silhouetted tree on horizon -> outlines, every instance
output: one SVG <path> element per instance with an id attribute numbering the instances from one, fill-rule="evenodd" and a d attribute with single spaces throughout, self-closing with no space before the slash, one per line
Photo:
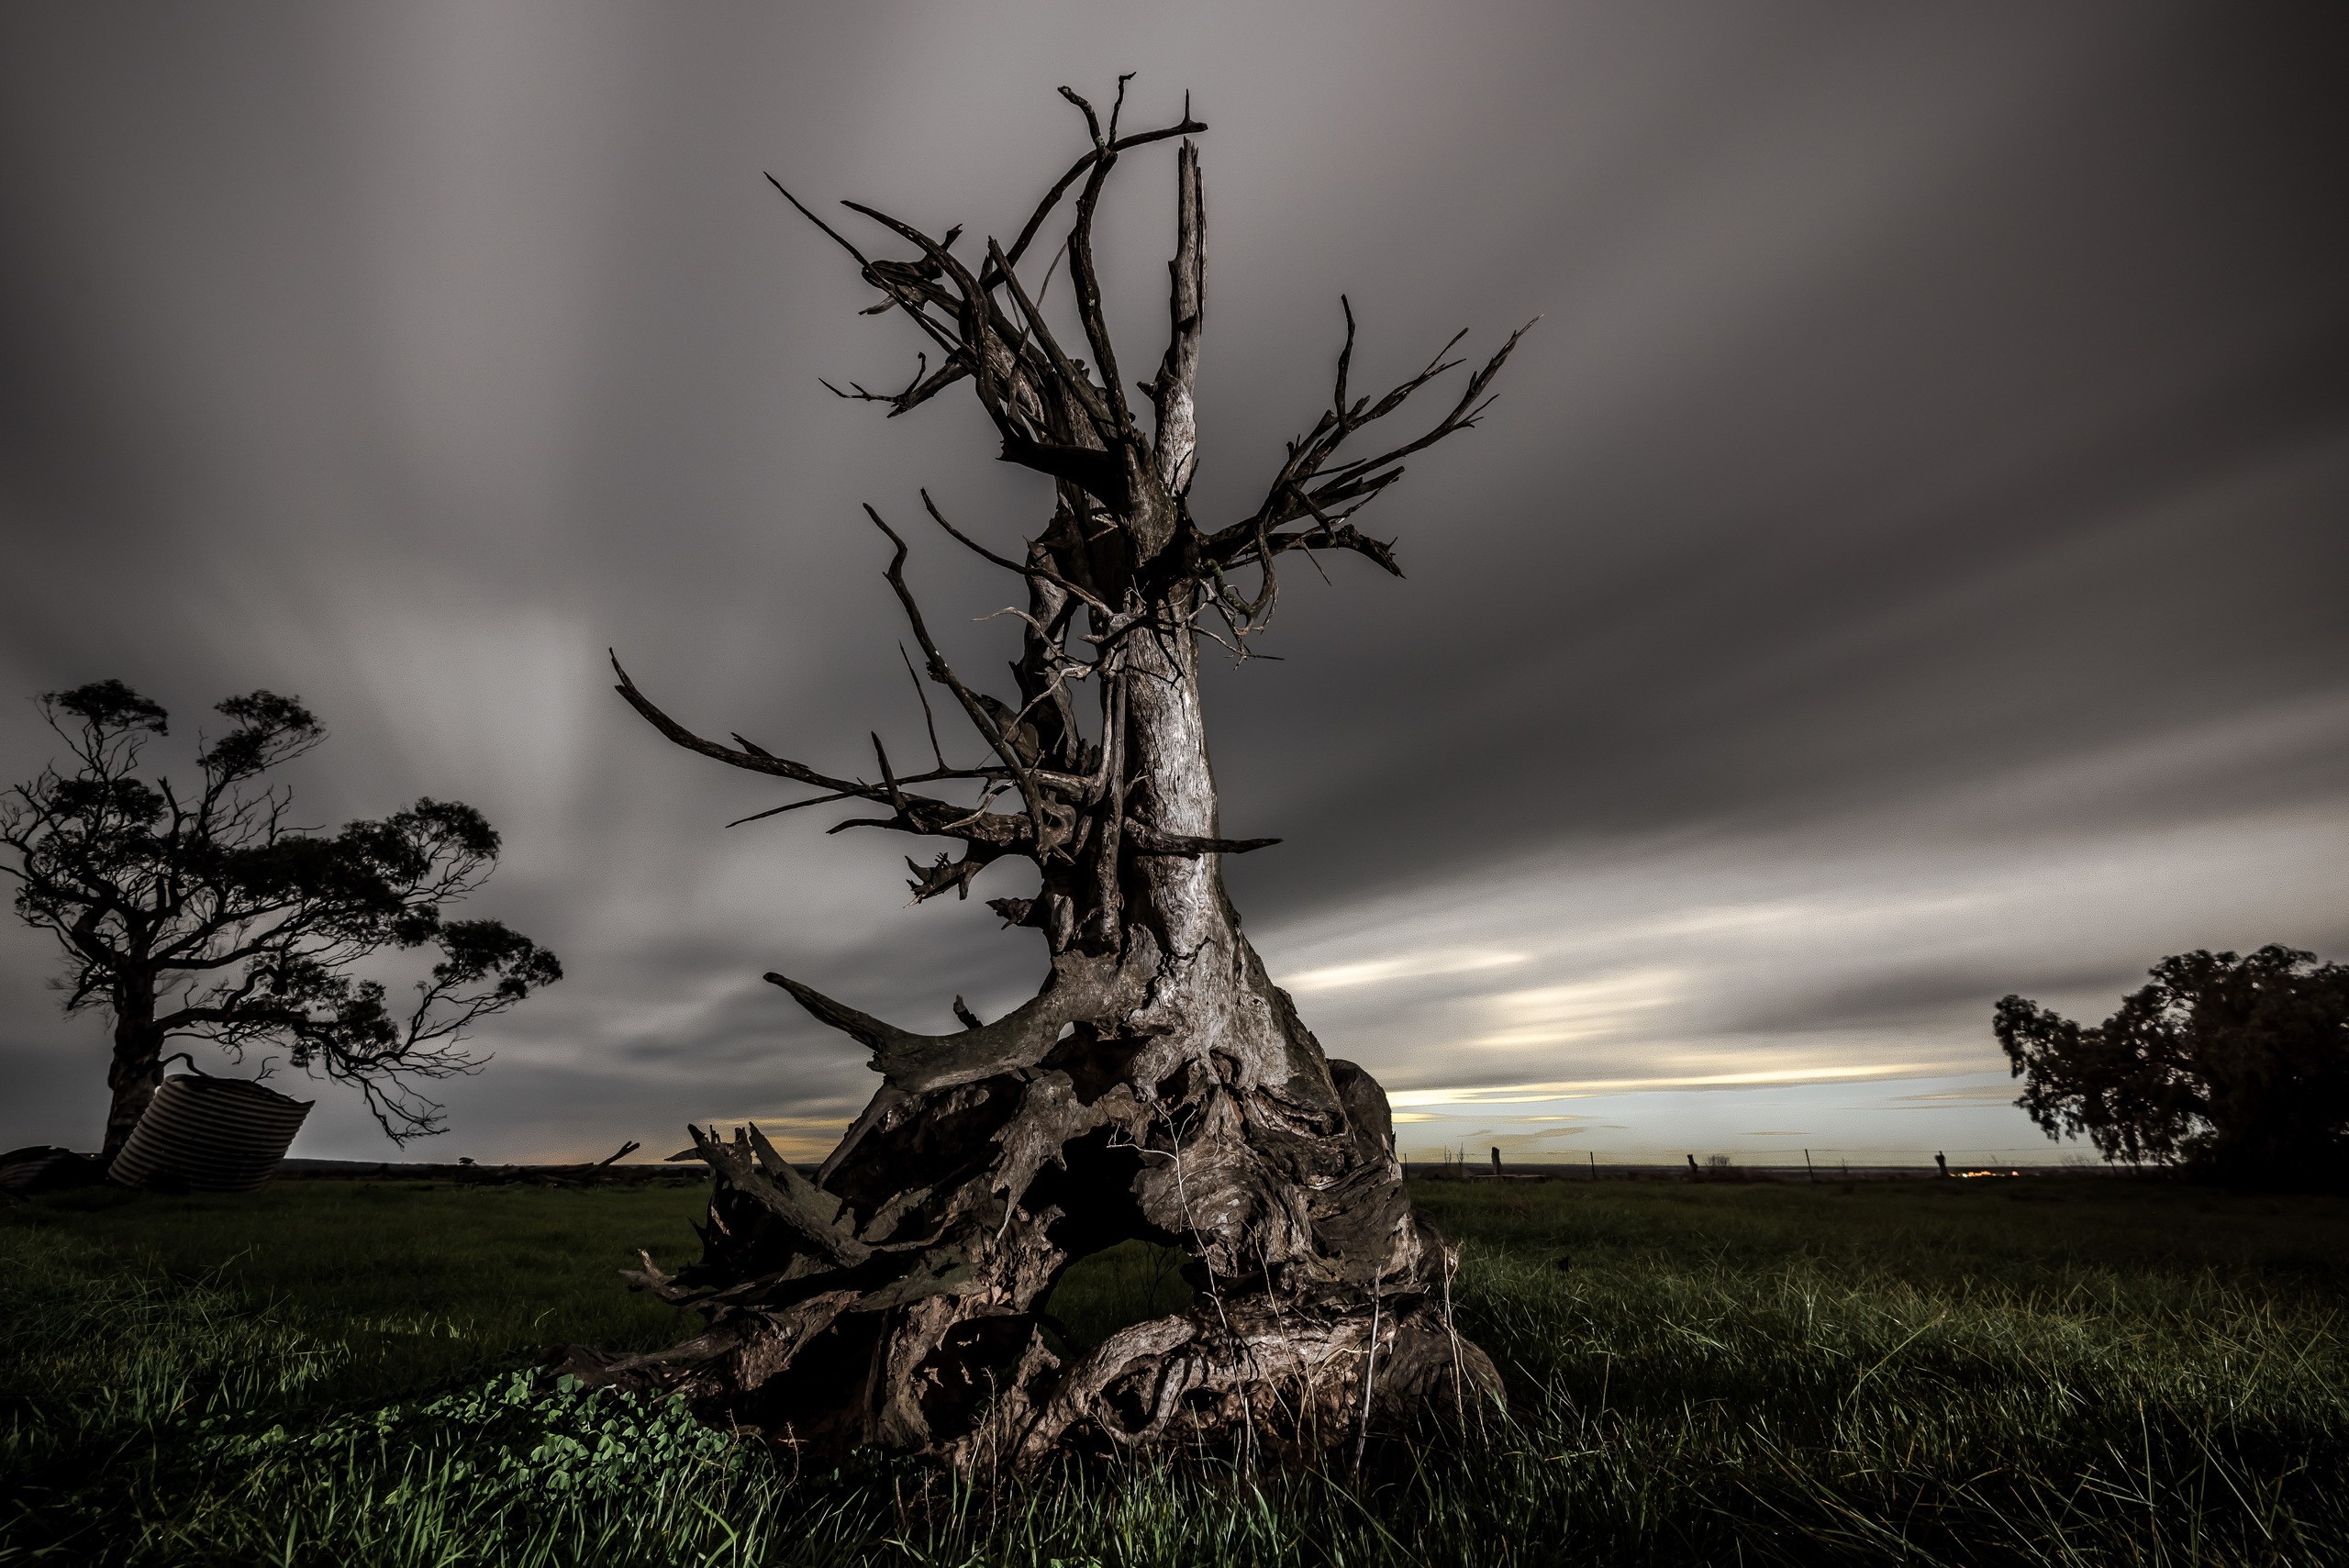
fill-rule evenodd
<path id="1" fill-rule="evenodd" d="M 287 825 L 290 791 L 262 777 L 321 743 L 325 730 L 299 701 L 260 690 L 217 705 L 233 727 L 197 752 L 197 787 L 184 799 L 166 776 L 141 777 L 144 742 L 168 733 L 167 710 L 116 679 L 40 696 L 42 713 L 75 760 L 0 795 L 0 840 L 16 852 L 0 869 L 17 880 L 16 912 L 56 939 L 66 955 L 67 1013 L 103 1007 L 113 1020 L 106 1157 L 118 1151 L 161 1083 L 169 1041 L 208 1040 L 237 1061 L 256 1046 L 282 1046 L 294 1067 L 358 1085 L 383 1129 L 396 1141 L 441 1130 L 441 1109 L 415 1085 L 476 1070 L 483 1061 L 457 1048 L 465 1029 L 562 977 L 556 957 L 495 919 L 448 920 L 445 908 L 475 890 L 494 869 L 499 837 L 473 807 L 427 799 L 382 820 L 351 822 L 331 837 Z M 351 967 L 382 949 L 427 947 L 440 952 L 410 1008 L 395 1009 L 383 983 L 351 976 Z"/>
<path id="2" fill-rule="evenodd" d="M 2085 1133 L 2107 1160 L 2185 1167 L 2221 1181 L 2254 1184 L 2341 1184 L 2349 1151 L 2349 966 L 2319 962 L 2314 954 L 2271 944 L 2248 956 L 2199 950 L 2164 959 L 2151 970 L 2153 983 L 2130 995 L 2102 1025 L 2087 1029 L 2013 994 L 1998 1003 L 1993 1028 L 2025 1090 L 2018 1103 L 2051 1137 Z"/>

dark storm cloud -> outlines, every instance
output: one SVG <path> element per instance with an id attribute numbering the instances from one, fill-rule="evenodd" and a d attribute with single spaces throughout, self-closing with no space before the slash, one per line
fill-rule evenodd
<path id="1" fill-rule="evenodd" d="M 2349 945 L 2338 885 L 2349 848 L 2349 635 L 2339 611 L 2349 484 L 2349 105 L 2336 90 L 2349 34 L 2329 6 L 1252 6 L 1154 13 L 1042 5 L 674 9 L 501 3 L 387 7 L 18 6 L 0 20 L 0 522 L 8 535 L 0 694 L 120 674 L 192 719 L 217 696 L 260 684 L 303 693 L 337 731 L 297 780 L 313 818 L 331 822 L 431 792 L 480 805 L 508 840 L 484 905 L 561 951 L 573 977 L 485 1036 L 498 1063 L 451 1095 L 458 1140 L 484 1158 L 669 1138 L 677 1121 L 757 1113 L 810 1141 L 871 1089 L 859 1055 L 756 978 L 779 966 L 918 1028 L 944 1029 L 955 994 L 992 1015 L 1022 997 L 1041 961 L 975 904 L 903 910 L 895 843 L 826 837 L 804 816 L 720 830 L 782 794 L 660 744 L 606 689 L 605 646 L 685 721 L 853 771 L 876 724 L 899 755 L 925 750 L 862 500 L 907 516 L 918 484 L 997 542 L 1039 517 L 1039 485 L 994 462 L 981 417 L 952 398 L 885 424 L 814 382 L 902 378 L 917 347 L 757 176 L 1002 234 L 1074 151 L 1074 117 L 1051 93 L 1138 68 L 1133 114 L 1170 115 L 1187 86 L 1203 118 L 1212 242 L 1200 517 L 1240 516 L 1326 393 L 1342 288 L 1364 322 L 1359 376 L 1404 373 L 1462 324 L 1472 349 L 1542 313 L 1484 428 L 1422 458 L 1379 514 L 1410 576 L 1291 568 L 1270 653 L 1211 683 L 1228 827 L 1288 841 L 1231 866 L 1239 901 L 1326 1042 L 1419 1096 L 1521 1084 L 1820 1083 L 1996 1067 L 1986 1008 L 2011 988 L 2086 1010 L 2180 946 Z M 92 1025 L 57 1018 L 38 941 L 0 936 L 0 1040 L 19 1070 L 0 1140 L 71 1138 L 97 1105 Z M 1164 161 L 1138 160 L 1107 208 L 1117 321 L 1134 358 L 1163 330 Z M 1004 584 L 921 539 L 913 575 L 967 669 L 1000 657 Z M 24 705 L 0 723 L 0 765 L 21 778 L 53 748 Z M 365 1128 L 328 1094 L 305 1147 L 367 1150 Z"/>

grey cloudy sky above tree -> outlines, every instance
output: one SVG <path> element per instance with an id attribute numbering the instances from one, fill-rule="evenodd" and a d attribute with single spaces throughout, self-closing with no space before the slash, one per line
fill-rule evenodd
<path id="1" fill-rule="evenodd" d="M 1355 560 L 1287 575 L 1265 660 L 1218 674 L 1209 694 L 1227 832 L 1286 840 L 1229 867 L 1250 931 L 1330 1050 L 1369 1065 L 1397 1096 L 1407 1149 L 1458 1140 L 1548 1153 L 2029 1147 L 1988 1021 L 2007 991 L 2098 1017 L 2164 952 L 2277 942 L 2349 956 L 2349 556 L 2348 25 L 2332 6 L 1361 5 L 696 6 L 416 3 L 398 6 L 23 5 L 0 20 L 1 694 L 119 676 L 190 720 L 231 691 L 297 692 L 334 734 L 297 772 L 297 800 L 327 826 L 429 795 L 478 806 L 507 842 L 481 906 L 561 951 L 571 979 L 481 1033 L 496 1063 L 452 1092 L 446 1157 L 588 1153 L 748 1114 L 813 1144 L 871 1091 L 861 1054 L 757 978 L 775 967 L 919 1029 L 1032 991 L 1042 950 L 972 902 L 907 908 L 896 848 L 795 817 L 721 830 L 787 794 L 668 748 L 608 691 L 606 647 L 680 720 L 855 772 L 876 725 L 897 754 L 924 752 L 876 539 L 857 506 L 918 517 L 917 485 L 999 548 L 1042 519 L 1046 482 L 1003 466 L 967 398 L 887 421 L 816 382 L 899 385 L 918 345 L 763 180 L 1002 236 L 1083 144 L 1059 83 L 1100 93 L 1129 69 L 1138 124 L 1196 107 L 1211 216 L 1197 515 L 1240 517 L 1326 396 L 1346 292 L 1363 323 L 1363 381 L 1405 373 L 1461 325 L 1472 353 L 1541 313 L 1485 426 L 1427 455 L 1368 521 L 1399 539 L 1400 583 Z M 60 1017 L 38 940 L 0 933 L 1 1143 L 87 1140 L 104 1113 L 98 1026 Z M 1161 343 L 1174 160 L 1161 149 L 1121 174 L 1101 220 L 1114 322 L 1139 364 Z M 963 668 L 1008 655 L 1004 584 L 932 534 L 908 569 Z M 0 773 L 27 778 L 57 749 L 28 699 L 0 704 Z M 311 1153 L 384 1151 L 361 1109 L 326 1094 L 303 1139 Z"/>

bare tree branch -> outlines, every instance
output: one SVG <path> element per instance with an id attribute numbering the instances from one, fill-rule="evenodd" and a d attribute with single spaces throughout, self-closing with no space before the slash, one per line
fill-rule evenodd
<path id="1" fill-rule="evenodd" d="M 1099 145 L 1081 157 L 1056 181 L 1024 226 L 1007 253 L 1009 261 L 1015 263 L 1023 256 L 1040 228 L 1069 188 L 1093 167 L 1105 150 Z M 1187 99 L 1185 115 L 1178 124 L 1113 141 L 1107 150 L 1119 152 L 1174 137 L 1204 133 L 1209 127 L 1189 116 Z M 992 287 L 1001 279 L 992 272 L 981 274 L 983 283 Z"/>
<path id="2" fill-rule="evenodd" d="M 645 697 L 613 655 L 612 663 L 620 683 L 615 689 L 673 743 L 739 768 L 786 778 L 833 793 L 838 797 L 861 799 L 885 806 L 894 804 L 885 787 L 826 775 L 789 759 L 722 746 L 688 730 Z M 991 813 L 972 819 L 964 808 L 932 797 L 906 794 L 904 810 L 897 817 L 857 824 L 889 827 L 924 836 L 946 836 L 1029 852 L 1030 830 L 1022 819 Z M 948 770 L 937 777 L 985 777 L 972 771 Z M 809 800 L 777 809 L 785 810 L 817 803 Z"/>
<path id="3" fill-rule="evenodd" d="M 918 492 L 929 515 L 951 536 L 990 562 L 1020 576 L 1041 578 L 1063 589 L 1105 615 L 1113 613 L 1107 604 L 1084 587 L 1073 582 L 1033 557 L 1025 564 L 1012 561 L 993 551 L 963 534 L 943 517 L 925 488 Z"/>
<path id="4" fill-rule="evenodd" d="M 1332 405 L 1303 439 L 1290 444 L 1286 460 L 1255 514 L 1210 536 L 1202 542 L 1202 554 L 1227 568 L 1269 558 L 1263 541 L 1274 538 L 1273 549 L 1353 549 L 1396 573 L 1390 546 L 1341 528 L 1331 513 L 1353 501 L 1356 509 L 1402 476 L 1399 461 L 1461 430 L 1472 428 L 1488 402 L 1487 389 L 1533 322 L 1519 328 L 1468 382 L 1453 407 L 1424 433 L 1378 454 L 1325 469 L 1347 440 L 1365 427 L 1397 411 L 1419 390 L 1461 362 L 1437 355 L 1422 371 L 1395 386 L 1375 403 L 1365 397 L 1348 403 L 1348 379 L 1356 328 L 1351 305 L 1341 297 L 1347 325 Z M 1308 516 L 1317 520 L 1318 528 L 1286 539 L 1269 532 Z M 1460 340 L 1456 334 L 1444 351 Z"/>
<path id="5" fill-rule="evenodd" d="M 942 773 L 948 770 L 938 738 L 933 712 L 921 681 L 912 667 L 909 657 L 899 641 L 897 649 L 924 714 L 926 732 L 932 749 L 936 767 Z"/>
<path id="6" fill-rule="evenodd" d="M 1186 138 L 1178 152 L 1178 238 L 1175 256 L 1170 261 L 1170 339 L 1156 377 L 1148 388 L 1155 413 L 1154 461 L 1160 484 L 1173 495 L 1187 492 L 1196 466 L 1197 435 L 1195 389 L 1204 321 L 1205 264 L 1204 205 L 1197 148 Z"/>
<path id="7" fill-rule="evenodd" d="M 892 542 L 895 551 L 884 575 L 899 600 L 918 645 L 924 649 L 930 679 L 947 687 L 958 699 L 973 725 L 988 742 L 1018 783 L 1032 828 L 1031 851 L 1041 862 L 1055 849 L 1055 837 L 1048 829 L 1043 790 L 1030 765 L 1022 760 L 994 715 L 955 674 L 930 636 L 918 603 L 904 580 L 903 569 L 908 547 L 870 505 L 863 506 L 870 519 Z"/>

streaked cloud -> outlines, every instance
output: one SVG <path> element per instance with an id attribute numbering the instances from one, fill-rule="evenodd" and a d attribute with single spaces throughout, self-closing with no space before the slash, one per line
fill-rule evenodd
<path id="1" fill-rule="evenodd" d="M 1635 1027 L 1641 1016 L 1678 1000 L 1685 989 L 1684 976 L 1670 969 L 1656 969 L 1496 995 L 1486 999 L 1486 1006 L 1503 1027 L 1465 1042 L 1478 1047 L 1518 1048 L 1555 1045 L 1617 1036 Z"/>
<path id="2" fill-rule="evenodd" d="M 1359 962 L 1302 972 L 1290 976 L 1275 976 L 1276 981 L 1292 993 L 1306 994 L 1363 986 L 1380 985 L 1401 980 L 1461 974 L 1523 963 L 1525 955 L 1507 952 L 1437 952 Z"/>
<path id="3" fill-rule="evenodd" d="M 749 1114 L 811 1153 L 872 1092 L 865 1054 L 757 978 L 776 968 L 917 1029 L 1015 1006 L 1042 973 L 1033 933 L 999 931 L 979 899 L 1027 889 L 998 869 L 968 904 L 905 908 L 896 843 L 823 835 L 820 811 L 723 830 L 788 792 L 667 748 L 609 694 L 607 646 L 685 721 L 842 767 L 925 745 L 861 503 L 918 516 L 918 484 L 996 545 L 1041 518 L 1043 489 L 996 462 L 983 418 L 953 398 L 887 422 L 817 384 L 904 375 L 917 346 L 759 177 L 1004 234 L 1080 135 L 1053 90 L 1138 68 L 1130 116 L 1195 99 L 1218 238 L 1202 393 L 1201 519 L 1240 517 L 1327 390 L 1342 289 L 1364 324 L 1356 377 L 1405 373 L 1459 325 L 1478 341 L 1545 312 L 1471 443 L 1428 453 L 1369 522 L 1410 574 L 1289 573 L 1265 659 L 1208 679 L 1227 830 L 1286 840 L 1227 868 L 1249 929 L 1324 1043 L 1391 1087 L 1408 1146 L 1754 1158 L 1779 1145 L 2058 1152 L 2017 1112 L 1987 1015 L 2009 990 L 2098 1018 L 2164 952 L 2279 940 L 2349 957 L 2349 618 L 2339 614 L 2349 507 L 2349 117 L 2338 16 L 2174 6 L 1641 10 L 1490 0 L 1361 18 L 1335 3 L 1150 10 L 774 7 L 688 17 L 617 3 L 483 5 L 161 11 L 126 29 L 100 7 L 17 7 L 0 18 L 0 206 L 14 241 L 0 313 L 1 697 L 120 674 L 188 718 L 253 685 L 301 693 L 336 733 L 295 777 L 302 810 L 328 824 L 434 794 L 479 805 L 507 835 L 507 860 L 479 903 L 560 951 L 571 978 L 484 1034 L 496 1064 L 451 1088 L 451 1156 L 589 1155 Z M 39 942 L 0 929 L 1 1143 L 72 1140 L 104 1098 L 96 1025 L 58 1017 Z M 1163 329 L 1164 162 L 1138 154 L 1104 215 L 1113 321 L 1143 351 Z M 918 544 L 908 570 L 962 668 L 998 668 L 1003 585 L 963 555 Z M 0 701 L 0 780 L 27 776 L 54 749 L 24 702 Z M 303 1135 L 306 1152 L 381 1153 L 364 1117 L 328 1094 Z"/>

